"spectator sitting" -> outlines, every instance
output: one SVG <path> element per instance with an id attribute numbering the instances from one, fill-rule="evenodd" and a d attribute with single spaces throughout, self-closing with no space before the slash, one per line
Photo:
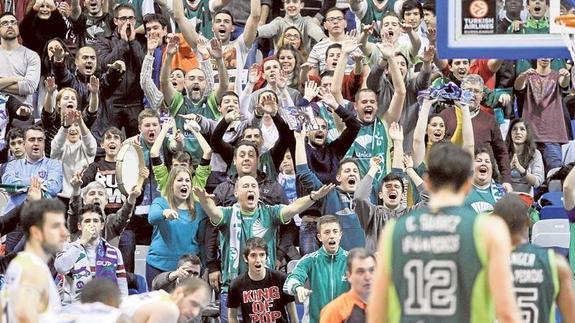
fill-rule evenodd
<path id="1" fill-rule="evenodd" d="M 78 217 L 78 229 L 80 233 L 80 237 L 77 241 L 67 244 L 62 252 L 57 255 L 53 265 L 64 281 L 60 291 L 63 306 L 69 305 L 74 302 L 79 301 L 82 288 L 88 281 L 94 278 L 106 278 L 116 282 L 120 289 L 122 296 L 128 296 L 126 274 L 120 250 L 109 244 L 101 235 L 105 223 L 104 215 L 100 206 L 93 204 L 86 204 L 80 209 Z"/>
<path id="2" fill-rule="evenodd" d="M 506 192 L 502 185 L 497 183 L 493 178 L 493 165 L 491 161 L 492 160 L 488 149 L 484 148 L 480 148 L 475 152 L 473 179 L 473 184 L 466 198 L 465 204 L 471 206 L 477 213 L 488 212 L 492 211 L 495 203 L 506 194 Z"/>
<path id="3" fill-rule="evenodd" d="M 543 159 L 541 154 L 537 149 L 534 141 L 532 129 L 530 123 L 521 119 L 515 119 L 511 121 L 506 139 L 506 143 L 511 160 L 511 174 L 513 191 L 518 192 L 524 192 L 533 195 L 533 189 L 537 188 L 545 181 L 545 175 Z"/>
<path id="4" fill-rule="evenodd" d="M 21 159 L 25 157 L 24 143 L 24 131 L 20 128 L 13 128 L 7 133 L 6 138 L 8 142 L 8 149 L 10 153 L 10 160 L 8 161 L 14 160 Z M 0 184 L 1 182 L 1 178 L 5 171 L 8 162 L 0 164 Z"/>
<path id="5" fill-rule="evenodd" d="M 50 197 L 55 198 L 62 190 L 63 172 L 61 163 L 58 160 L 47 158 L 44 153 L 45 137 L 44 129 L 38 126 L 32 126 L 25 130 L 25 145 L 26 157 L 22 159 L 14 160 L 8 163 L 2 178 L 2 183 L 20 186 L 28 186 L 33 178 L 39 178 L 42 183 L 43 189 Z M 3 212 L 7 212 L 16 206 L 24 202 L 27 193 L 19 192 L 14 192 L 11 196 L 8 204 Z"/>
<path id="6" fill-rule="evenodd" d="M 182 280 L 188 277 L 199 277 L 201 273 L 201 262 L 198 256 L 191 254 L 184 254 L 179 258 L 176 270 L 160 273 L 152 280 L 152 290 L 159 290 L 161 289 L 169 293 L 173 291 L 180 282 Z"/>

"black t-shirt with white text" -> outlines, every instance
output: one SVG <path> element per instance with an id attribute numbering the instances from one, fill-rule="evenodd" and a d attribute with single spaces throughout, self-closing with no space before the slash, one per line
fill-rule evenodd
<path id="1" fill-rule="evenodd" d="M 279 323 L 288 322 L 288 318 L 285 307 L 289 303 L 294 301 L 294 297 L 283 292 L 283 288 L 287 275 L 278 271 L 266 269 L 266 275 L 264 279 L 260 281 L 255 281 L 251 279 L 247 273 L 242 274 L 232 281 L 229 291 L 227 302 L 228 308 L 234 308 L 241 307 L 242 318 L 244 322 L 275 322 Z"/>

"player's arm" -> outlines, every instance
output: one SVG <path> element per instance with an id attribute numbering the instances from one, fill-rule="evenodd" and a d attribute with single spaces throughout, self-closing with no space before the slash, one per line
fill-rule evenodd
<path id="1" fill-rule="evenodd" d="M 161 302 L 163 303 L 159 303 L 148 305 L 143 309 L 145 311 L 142 316 L 139 315 L 138 310 L 133 317 L 142 317 L 146 318 L 143 322 L 150 323 L 178 322 L 179 316 L 179 310 L 177 306 L 173 303 Z"/>
<path id="2" fill-rule="evenodd" d="M 481 236 L 485 237 L 485 242 L 487 254 L 487 265 L 488 283 L 495 306 L 496 316 L 499 323 L 506 323 L 510 322 L 517 323 L 521 322 L 518 309 L 513 292 L 513 278 L 511 270 L 510 258 L 511 248 L 511 240 L 508 229 L 502 219 L 494 216 L 488 216 L 480 219 L 479 221 Z"/>
<path id="3" fill-rule="evenodd" d="M 393 229 L 395 222 L 391 220 L 385 227 L 380 237 L 378 246 L 377 261 L 378 265 L 374 276 L 373 284 L 379 288 L 373 290 L 370 296 L 367 309 L 367 323 L 377 323 L 387 321 L 388 315 L 388 311 L 387 307 L 388 303 L 388 291 L 390 284 L 391 248 L 391 241 Z"/>
<path id="4" fill-rule="evenodd" d="M 559 293 L 556 300 L 564 322 L 575 322 L 575 307 L 572 305 L 575 304 L 575 291 L 573 285 L 572 271 L 569 264 L 563 256 L 559 255 L 555 255 L 555 260 L 557 267 L 559 283 Z"/>
<path id="5" fill-rule="evenodd" d="M 12 298 L 16 322 L 24 323 L 33 322 L 38 322 L 39 318 L 39 309 L 41 306 L 42 295 L 48 284 L 46 275 L 39 275 L 36 273 L 40 272 L 36 266 L 30 266 L 25 268 L 19 285 L 15 290 L 14 296 Z"/>

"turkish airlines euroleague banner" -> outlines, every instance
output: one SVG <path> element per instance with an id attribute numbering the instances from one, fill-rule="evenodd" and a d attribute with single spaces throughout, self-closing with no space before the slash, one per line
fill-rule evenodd
<path id="1" fill-rule="evenodd" d="M 463 0 L 461 11 L 462 15 L 461 24 L 461 34 L 467 35 L 488 34 L 496 34 L 497 18 L 498 15 L 497 0 Z"/>

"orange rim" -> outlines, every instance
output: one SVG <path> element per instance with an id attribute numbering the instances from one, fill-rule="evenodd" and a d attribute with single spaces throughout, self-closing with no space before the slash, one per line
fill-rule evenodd
<path id="1" fill-rule="evenodd" d="M 555 22 L 566 26 L 569 27 L 575 27 L 575 15 L 563 15 L 555 17 Z"/>

